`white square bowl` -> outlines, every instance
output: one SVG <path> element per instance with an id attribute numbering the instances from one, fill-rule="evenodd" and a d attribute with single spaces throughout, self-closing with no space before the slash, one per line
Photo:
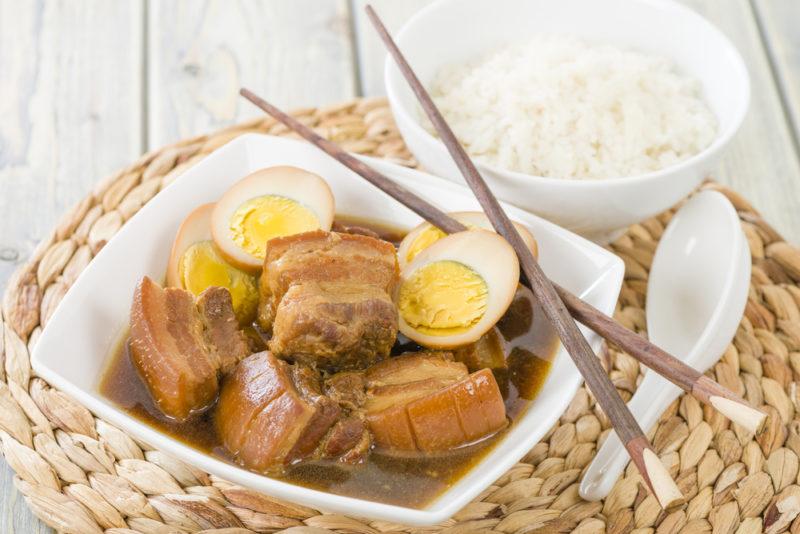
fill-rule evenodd
<path id="1" fill-rule="evenodd" d="M 236 466 L 184 444 L 128 415 L 99 393 L 98 386 L 107 361 L 128 324 L 130 303 L 136 282 L 143 274 L 160 280 L 164 275 L 171 244 L 180 222 L 196 205 L 217 200 L 235 181 L 260 168 L 277 165 L 293 165 L 316 172 L 327 180 L 335 195 L 337 213 L 367 218 L 410 229 L 421 221 L 419 217 L 311 145 L 298 141 L 249 133 L 233 140 L 185 172 L 122 227 L 78 278 L 55 312 L 33 350 L 32 365 L 37 374 L 103 418 L 144 442 L 201 469 L 255 490 L 322 510 L 413 525 L 431 525 L 449 518 L 524 456 L 562 414 L 582 381 L 569 356 L 561 348 L 539 396 L 501 442 L 470 472 L 426 507 L 415 509 L 330 494 L 263 476 Z M 607 314 L 612 313 L 622 282 L 624 263 L 610 252 L 570 232 L 519 209 L 505 206 L 510 217 L 527 225 L 538 241 L 542 268 L 551 278 Z M 375 159 L 363 158 L 378 170 L 447 211 L 480 209 L 470 190 L 427 174 Z M 595 351 L 600 347 L 600 337 L 584 329 Z"/>

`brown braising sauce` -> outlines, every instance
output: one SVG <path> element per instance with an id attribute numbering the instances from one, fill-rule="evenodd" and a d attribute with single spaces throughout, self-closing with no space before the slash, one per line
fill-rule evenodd
<path id="1" fill-rule="evenodd" d="M 362 465 L 345 467 L 333 461 L 312 461 L 292 466 L 279 478 L 292 483 L 337 494 L 408 507 L 424 507 L 478 463 L 503 438 L 505 431 L 486 440 L 439 456 L 399 458 L 386 456 L 374 451 Z M 456 356 L 469 366 L 476 359 L 484 367 L 492 368 L 504 397 L 508 416 L 512 423 L 521 416 L 540 390 L 549 371 L 552 358 L 558 346 L 557 336 L 552 330 L 536 300 L 528 289 L 520 286 L 509 309 L 490 334 L 485 337 L 482 351 L 465 351 Z M 100 383 L 99 391 L 129 414 L 170 436 L 201 451 L 234 463 L 215 431 L 214 410 L 182 424 L 163 415 L 156 406 L 131 363 L 127 334 L 114 353 Z M 348 217 L 338 217 L 334 230 L 359 233 L 364 229 L 398 245 L 403 236 L 403 232 L 367 221 Z M 418 350 L 422 348 L 400 335 L 392 354 Z"/>

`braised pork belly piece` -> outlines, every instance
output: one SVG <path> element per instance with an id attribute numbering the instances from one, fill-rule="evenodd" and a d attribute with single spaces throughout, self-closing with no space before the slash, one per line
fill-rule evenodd
<path id="1" fill-rule="evenodd" d="M 363 372 L 357 371 L 343 371 L 333 375 L 326 379 L 325 384 L 326 393 L 340 405 L 351 411 L 356 411 L 362 408 L 366 400 L 366 380 Z"/>
<path id="2" fill-rule="evenodd" d="M 249 353 L 247 338 L 238 328 L 228 290 L 212 286 L 201 294 L 196 301 L 191 293 L 177 288 L 163 289 L 149 278 L 144 276 L 135 289 L 131 312 L 131 336 L 130 349 L 132 361 L 155 403 L 164 414 L 179 421 L 183 421 L 209 407 L 217 397 L 220 375 L 230 370 Z"/>
<path id="3" fill-rule="evenodd" d="M 238 362 L 251 353 L 247 337 L 240 329 L 232 303 L 232 296 L 226 288 L 212 286 L 201 293 L 197 298 L 196 305 L 203 321 L 206 344 L 214 361 L 215 365 L 223 376 L 231 372 Z"/>
<path id="4" fill-rule="evenodd" d="M 286 292 L 278 306 L 269 347 L 276 354 L 323 369 L 354 369 L 361 368 L 388 355 L 396 337 L 397 329 L 397 311 L 391 299 L 382 289 L 362 284 L 313 282 L 293 286 Z"/>
<path id="5" fill-rule="evenodd" d="M 365 460 L 373 443 L 385 453 L 405 455 L 423 452 L 442 452 L 489 437 L 506 426 L 505 408 L 491 371 L 485 370 L 470 374 L 464 364 L 453 360 L 450 353 L 426 352 L 406 355 L 389 359 L 362 372 L 348 371 L 337 373 L 322 381 L 316 371 L 302 364 L 291 364 L 266 351 L 246 358 L 224 382 L 215 417 L 217 429 L 224 444 L 238 462 L 251 469 L 268 473 L 278 473 L 291 463 L 301 460 L 336 459 L 341 462 L 354 464 Z"/>
<path id="6" fill-rule="evenodd" d="M 396 339 L 398 319 L 392 296 L 399 279 L 399 269 L 394 247 L 391 243 L 367 236 L 315 231 L 271 240 L 268 245 L 260 287 L 259 323 L 262 328 L 273 333 L 269 346 L 274 355 L 326 370 L 362 369 L 386 357 Z"/>
<path id="7" fill-rule="evenodd" d="M 367 428 L 366 420 L 360 415 L 351 415 L 340 419 L 323 440 L 318 449 L 318 458 L 336 458 L 340 463 L 354 465 L 363 462 L 368 456 L 372 442 L 371 435 Z"/>
<path id="8" fill-rule="evenodd" d="M 271 352 L 261 352 L 244 359 L 224 382 L 215 415 L 216 426 L 223 443 L 238 462 L 251 469 L 267 473 L 278 473 L 292 462 L 317 458 L 339 458 L 346 462 L 359 461 L 369 448 L 369 436 L 365 430 L 365 424 L 355 415 L 351 415 L 329 396 L 324 393 L 319 373 L 307 366 L 300 364 L 291 364 L 277 358 Z"/>
<path id="9" fill-rule="evenodd" d="M 359 464 L 368 457 L 372 443 L 372 438 L 368 428 L 363 408 L 366 398 L 366 384 L 363 371 L 342 371 L 327 378 L 324 382 L 325 393 L 338 404 L 344 416 L 331 431 L 320 449 L 324 457 L 338 457 L 340 462 L 350 464 Z"/>
<path id="10" fill-rule="evenodd" d="M 479 441 L 496 433 L 507 425 L 504 402 L 491 370 L 486 369 L 470 374 L 463 363 L 454 361 L 450 353 L 425 352 L 396 357 L 371 367 L 365 372 L 367 398 L 363 406 L 375 445 L 389 453 L 441 452 Z"/>

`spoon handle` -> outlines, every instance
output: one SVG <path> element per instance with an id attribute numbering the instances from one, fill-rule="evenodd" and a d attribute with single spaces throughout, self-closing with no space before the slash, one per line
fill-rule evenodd
<path id="1" fill-rule="evenodd" d="M 628 463 L 622 444 L 616 433 L 612 431 L 608 436 L 585 473 L 579 489 L 580 494 L 584 499 L 592 501 L 599 500 L 607 496 Z M 633 397 L 628 403 L 628 407 L 643 429 L 650 429 L 655 425 L 664 409 L 676 398 L 680 395 L 681 389 L 655 373 L 647 372 Z"/>

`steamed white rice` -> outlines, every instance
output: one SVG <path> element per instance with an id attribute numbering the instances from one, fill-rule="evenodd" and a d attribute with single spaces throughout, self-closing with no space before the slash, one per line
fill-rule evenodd
<path id="1" fill-rule="evenodd" d="M 576 38 L 554 35 L 537 37 L 527 44 L 505 48 L 472 63 L 448 66 L 438 73 L 431 87 L 432 96 L 468 152 L 477 159 L 498 167 L 540 176 L 579 179 L 594 179 L 630 176 L 658 170 L 686 159 L 706 148 L 715 138 L 718 121 L 703 101 L 700 83 L 679 71 L 670 59 L 602 44 L 590 44 Z"/>

